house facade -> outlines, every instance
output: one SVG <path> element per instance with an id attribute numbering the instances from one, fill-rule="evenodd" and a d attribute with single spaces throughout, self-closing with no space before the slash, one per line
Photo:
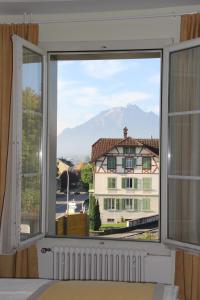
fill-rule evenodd
<path id="1" fill-rule="evenodd" d="M 102 224 L 113 223 L 117 223 L 157 215 L 159 211 L 159 139 L 137 139 L 127 136 L 128 129 L 124 127 L 124 136 L 122 139 L 102 138 L 97 141 L 92 147 L 92 160 L 95 164 L 94 177 L 94 194 L 99 203 Z"/>

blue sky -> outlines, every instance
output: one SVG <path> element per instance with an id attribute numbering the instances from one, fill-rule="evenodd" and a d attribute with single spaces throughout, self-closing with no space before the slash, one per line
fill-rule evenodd
<path id="1" fill-rule="evenodd" d="M 59 135 L 64 128 L 68 127 L 72 128 L 85 122 L 102 111 L 113 107 L 126 106 L 129 104 L 135 104 L 145 111 L 152 111 L 159 115 L 160 91 L 160 59 L 131 59 L 115 60 L 65 61 L 58 62 L 58 112 L 57 131 Z"/>

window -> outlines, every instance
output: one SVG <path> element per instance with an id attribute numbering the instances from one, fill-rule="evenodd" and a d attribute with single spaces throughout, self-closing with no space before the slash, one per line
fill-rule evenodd
<path id="1" fill-rule="evenodd" d="M 116 187 L 116 178 L 108 178 L 107 181 L 107 185 L 108 189 L 115 189 Z"/>
<path id="2" fill-rule="evenodd" d="M 123 147 L 123 153 L 126 154 L 135 154 L 135 147 Z"/>
<path id="3" fill-rule="evenodd" d="M 111 198 L 104 198 L 104 209 L 107 210 L 114 210 L 115 208 L 115 199 Z"/>
<path id="4" fill-rule="evenodd" d="M 142 168 L 145 170 L 151 170 L 151 157 L 142 157 Z"/>
<path id="5" fill-rule="evenodd" d="M 150 199 L 148 198 L 144 198 L 142 201 L 142 210 L 146 210 L 150 211 Z"/>
<path id="6" fill-rule="evenodd" d="M 200 122 L 200 88 L 200 67 L 199 63 L 200 59 L 200 48 L 199 44 L 200 40 L 185 42 L 184 46 L 178 45 L 166 50 L 166 65 L 169 59 L 169 70 L 166 70 L 165 76 L 168 81 L 166 85 L 167 94 L 168 108 L 168 120 L 166 119 L 168 131 L 166 134 L 168 138 L 165 164 L 167 181 L 164 183 L 168 186 L 167 195 L 167 205 L 168 209 L 167 218 L 167 227 L 166 238 L 167 242 L 184 247 L 195 249 L 200 249 L 200 229 L 199 225 L 200 213 L 199 199 L 200 193 L 200 150 L 200 138 L 199 134 Z"/>
<path id="7" fill-rule="evenodd" d="M 133 199 L 131 198 L 126 198 L 128 199 L 124 199 L 125 203 L 125 210 L 129 210 L 127 211 L 132 210 L 133 210 Z"/>
<path id="8" fill-rule="evenodd" d="M 147 86 L 143 83 L 156 75 L 159 80 L 161 61 L 161 51 L 145 52 L 144 58 L 142 53 L 136 54 L 138 65 L 143 65 L 143 70 L 147 67 L 148 73 L 139 69 L 134 71 L 133 53 L 128 51 L 108 51 L 98 52 L 71 53 L 49 53 L 50 61 L 49 66 L 51 82 L 49 96 L 54 106 L 56 96 L 58 100 L 57 119 L 57 159 L 65 163 L 65 177 L 57 172 L 57 180 L 61 179 L 61 191 L 58 190 L 55 197 L 56 201 L 56 217 L 60 218 L 60 210 L 65 208 L 65 203 L 82 199 L 85 213 L 89 216 L 93 206 L 86 203 L 93 202 L 93 198 L 98 199 L 101 222 L 105 226 L 108 218 L 112 218 L 121 223 L 124 229 L 127 225 L 121 220 L 145 217 L 146 213 L 135 214 L 133 195 L 137 195 L 142 199 L 142 182 L 140 178 L 142 173 L 142 155 L 148 156 L 148 149 L 144 149 L 143 145 L 147 142 L 152 144 L 159 139 L 159 115 L 156 110 L 152 114 L 154 121 L 150 120 L 147 111 L 159 106 L 160 85 L 158 81 L 154 87 L 152 83 L 147 84 L 150 89 L 149 94 L 154 94 L 153 100 L 135 102 L 136 104 L 128 103 L 132 97 L 123 98 L 125 90 L 133 96 L 137 88 L 134 75 L 141 84 L 141 88 L 147 91 Z M 125 137 L 123 130 L 127 121 L 128 133 L 127 147 L 123 141 Z M 156 189 L 157 194 L 155 214 L 159 212 L 159 190 Z M 119 65 L 115 72 L 111 72 L 107 66 Z M 149 119 L 145 130 L 143 130 L 144 120 L 143 115 Z M 120 79 L 123 86 L 123 93 L 120 92 L 120 85 L 115 81 Z M 139 73 L 141 73 L 145 80 L 139 80 Z M 159 167 L 156 176 L 159 185 Z M 95 232 L 95 236 L 102 234 L 100 230 Z M 86 236 L 93 236 L 92 231 L 89 231 Z M 130 199 L 128 204 L 122 199 Z M 58 170 L 62 172 L 61 163 Z M 117 187 L 122 189 L 118 191 L 114 191 Z M 88 189 L 93 183 L 93 188 Z M 101 229 L 107 227 L 101 225 Z M 128 234 L 122 234 L 123 238 Z M 48 192 L 51 198 L 52 193 Z M 89 198 L 84 200 L 84 196 Z M 52 229 L 54 224 L 50 224 Z M 113 239 L 115 234 L 111 234 Z M 60 200 L 62 197 L 63 205 Z M 66 114 L 68 118 L 66 123 Z M 131 78 L 130 82 L 127 78 Z"/>
<path id="9" fill-rule="evenodd" d="M 137 158 L 122 158 L 122 167 L 126 169 L 132 169 L 136 167 L 137 162 Z"/>
<path id="10" fill-rule="evenodd" d="M 143 190 L 152 190 L 152 178 L 144 178 L 142 179 L 143 181 Z"/>
<path id="11" fill-rule="evenodd" d="M 45 202 L 46 176 L 45 172 L 46 148 L 46 126 L 45 122 L 46 118 L 46 100 L 44 96 L 44 86 L 45 84 L 43 75 L 44 67 L 44 56 L 42 50 L 28 42 L 16 36 L 13 37 L 14 49 L 14 81 L 13 113 L 14 117 L 13 138 L 13 156 L 15 160 L 12 167 L 13 179 L 13 207 L 16 207 L 16 212 L 12 215 L 17 218 L 12 220 L 16 229 L 17 234 L 15 242 L 15 247 L 19 247 L 23 245 L 28 241 L 44 236 L 45 210 L 44 212 Z"/>
<path id="12" fill-rule="evenodd" d="M 133 186 L 133 179 L 131 178 L 122 178 L 122 188 L 132 188 Z"/>
<path id="13" fill-rule="evenodd" d="M 110 169 L 116 169 L 116 157 L 112 156 L 108 156 L 107 159 L 107 168 Z"/>

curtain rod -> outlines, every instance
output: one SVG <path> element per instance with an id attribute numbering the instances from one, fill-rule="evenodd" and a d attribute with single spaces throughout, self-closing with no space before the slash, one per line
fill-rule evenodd
<path id="1" fill-rule="evenodd" d="M 200 10 L 194 12 L 174 13 L 165 14 L 155 15 L 146 15 L 134 16 L 110 17 L 94 18 L 90 18 L 84 19 L 86 18 L 80 18 L 68 20 L 64 19 L 54 20 L 41 21 L 38 19 L 37 21 L 37 17 L 34 18 L 32 13 L 30 14 L 24 13 L 24 23 L 31 23 L 36 22 L 39 24 L 45 24 L 58 23 L 56 24 L 63 23 L 73 23 L 88 22 L 107 21 L 118 21 L 140 19 L 145 19 L 162 18 L 175 17 L 173 18 L 179 17 L 186 14 L 193 14 L 200 13 Z"/>

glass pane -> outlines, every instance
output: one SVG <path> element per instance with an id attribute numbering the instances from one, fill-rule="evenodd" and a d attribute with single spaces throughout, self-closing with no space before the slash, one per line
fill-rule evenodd
<path id="1" fill-rule="evenodd" d="M 170 139 L 169 143 L 170 147 L 169 166 L 169 174 L 173 175 L 196 176 L 200 176 L 200 164 L 199 160 L 200 156 L 200 137 L 199 133 L 200 125 L 200 114 L 195 115 L 177 116 L 169 117 L 169 135 Z"/>
<path id="2" fill-rule="evenodd" d="M 169 179 L 168 196 L 168 237 L 171 239 L 183 242 L 198 244 L 200 243 L 200 203 L 199 199 L 200 191 L 200 180 Z"/>
<path id="3" fill-rule="evenodd" d="M 170 68 L 169 79 L 170 77 L 169 86 L 169 112 L 189 111 L 194 110 L 200 110 L 200 67 L 199 63 L 200 57 L 200 46 L 194 47 L 189 49 L 177 51 L 170 54 Z"/>
<path id="4" fill-rule="evenodd" d="M 41 205 L 42 195 L 41 190 L 42 186 L 41 181 L 42 175 L 41 177 L 42 141 L 43 111 L 42 102 L 42 56 L 30 50 L 23 48 L 23 61 L 22 78 L 23 82 L 22 105 L 22 174 L 21 197 L 21 240 L 27 239 L 36 235 L 41 232 Z"/>

